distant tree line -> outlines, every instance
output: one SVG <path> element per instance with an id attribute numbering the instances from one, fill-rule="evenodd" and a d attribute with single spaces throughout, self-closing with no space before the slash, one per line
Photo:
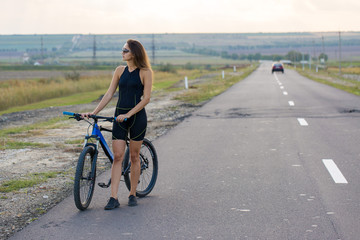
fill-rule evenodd
<path id="1" fill-rule="evenodd" d="M 0 52 L 16 52 L 19 50 L 15 48 L 11 48 L 9 49 L 0 49 Z"/>
<path id="2" fill-rule="evenodd" d="M 221 52 L 205 48 L 196 48 L 195 47 L 191 48 L 183 49 L 184 52 L 211 56 L 218 56 L 222 58 L 229 59 L 238 60 L 242 60 L 257 61 L 262 60 L 279 61 L 283 59 L 290 60 L 294 62 L 299 62 L 303 60 L 308 60 L 309 58 L 309 54 L 302 54 L 301 52 L 293 51 L 288 52 L 286 55 L 270 54 L 272 55 L 262 55 L 261 53 L 249 54 L 244 54 L 230 53 L 227 51 L 221 51 Z M 326 54 L 322 53 L 319 55 L 319 59 L 323 58 L 326 62 L 328 60 L 328 56 Z M 317 60 L 316 58 L 312 60 Z"/>

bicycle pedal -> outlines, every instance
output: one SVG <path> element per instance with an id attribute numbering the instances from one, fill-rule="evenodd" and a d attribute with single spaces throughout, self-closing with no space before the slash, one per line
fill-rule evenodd
<path id="1" fill-rule="evenodd" d="M 107 188 L 110 186 L 104 183 L 98 183 L 98 187 L 99 186 L 102 188 Z"/>

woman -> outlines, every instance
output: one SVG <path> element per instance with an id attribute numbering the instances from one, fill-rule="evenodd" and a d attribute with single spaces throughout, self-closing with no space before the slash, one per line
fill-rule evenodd
<path id="1" fill-rule="evenodd" d="M 152 88 L 153 74 L 145 49 L 139 41 L 129 39 L 125 44 L 122 50 L 122 54 L 123 60 L 127 62 L 127 66 L 120 66 L 116 68 L 109 88 L 100 102 L 93 112 L 81 114 L 84 118 L 90 115 L 96 115 L 107 105 L 112 98 L 119 85 L 119 97 L 116 108 L 115 113 L 116 120 L 113 124 L 112 147 L 113 147 L 114 159 L 111 171 L 111 196 L 104 210 L 110 210 L 120 206 L 117 196 L 119 184 L 121 176 L 122 164 L 126 146 L 125 138 L 130 132 L 131 188 L 128 203 L 129 206 L 137 206 L 136 194 L 136 190 L 140 174 L 140 161 L 139 157 L 141 145 L 145 135 L 147 123 L 146 111 L 144 107 L 149 103 Z"/>

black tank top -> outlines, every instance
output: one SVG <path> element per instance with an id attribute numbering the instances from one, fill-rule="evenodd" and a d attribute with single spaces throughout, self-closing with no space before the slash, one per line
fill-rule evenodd
<path id="1" fill-rule="evenodd" d="M 141 100 L 142 94 L 143 96 L 144 87 L 141 81 L 140 76 L 140 69 L 136 68 L 133 72 L 129 72 L 128 67 L 125 67 L 124 71 L 120 78 L 119 83 L 119 100 L 118 98 L 117 108 L 123 110 L 129 110 L 136 106 Z"/>

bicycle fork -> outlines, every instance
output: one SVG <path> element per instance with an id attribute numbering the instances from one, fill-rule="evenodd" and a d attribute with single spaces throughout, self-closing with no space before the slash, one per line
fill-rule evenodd
<path id="1" fill-rule="evenodd" d="M 83 148 L 90 146 L 94 149 L 94 154 L 92 158 L 91 168 L 91 172 L 90 172 L 89 176 L 86 176 L 87 180 L 91 180 L 96 178 L 96 168 L 98 152 L 99 139 L 98 137 L 93 135 L 91 136 L 87 136 L 89 135 L 85 136 L 85 139 Z M 89 143 L 88 140 L 93 138 L 96 139 L 96 143 Z"/>

